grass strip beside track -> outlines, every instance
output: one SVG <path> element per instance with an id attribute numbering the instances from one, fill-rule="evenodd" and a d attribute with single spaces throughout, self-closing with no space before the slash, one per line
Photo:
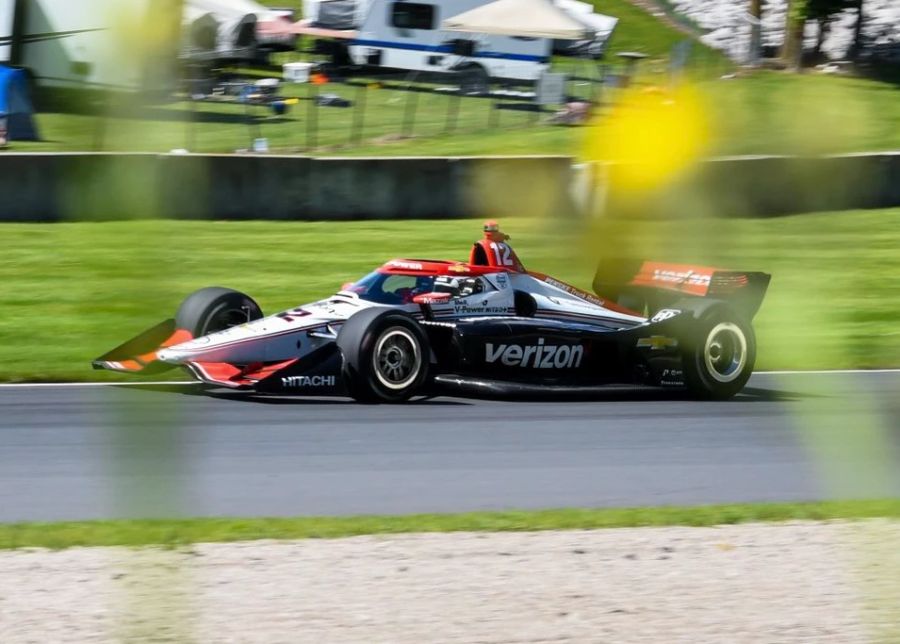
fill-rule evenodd
<path id="1" fill-rule="evenodd" d="M 35 547 L 55 549 L 84 546 L 145 546 L 156 545 L 172 547 L 205 542 L 233 542 L 265 539 L 288 540 L 315 538 L 338 538 L 362 535 L 437 532 L 483 532 L 568 530 L 658 526 L 708 526 L 755 522 L 773 522 L 795 520 L 856 520 L 870 518 L 900 518 L 900 499 L 773 504 L 737 504 L 688 507 L 665 506 L 645 508 L 608 509 L 569 509 L 385 516 L 270 518 L 213 518 L 158 520 L 130 520 L 40 523 L 0 524 L 0 549 Z"/>
<path id="2" fill-rule="evenodd" d="M 213 222 L 151 220 L 103 223 L 5 224 L 0 229 L 4 251 L 0 261 L 0 382 L 46 381 L 125 380 L 120 375 L 90 370 L 90 360 L 173 314 L 184 296 L 201 286 L 222 285 L 245 291 L 258 300 L 265 312 L 272 313 L 333 294 L 344 282 L 357 279 L 392 257 L 466 258 L 472 241 L 480 236 L 480 221 L 276 222 Z M 900 318 L 900 281 L 891 278 L 900 272 L 900 209 L 806 215 L 764 220 L 689 219 L 660 222 L 608 221 L 591 231 L 571 219 L 506 219 L 502 222 L 525 266 L 590 290 L 597 257 L 626 256 L 772 272 L 773 282 L 755 322 L 759 343 L 758 370 L 900 367 L 896 319 Z M 162 374 L 162 379 L 179 378 L 178 370 Z"/>

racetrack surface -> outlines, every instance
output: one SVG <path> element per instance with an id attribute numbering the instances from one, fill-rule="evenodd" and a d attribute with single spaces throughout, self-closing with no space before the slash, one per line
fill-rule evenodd
<path id="1" fill-rule="evenodd" d="M 231 394 L 208 397 L 192 386 L 100 387 L 0 387 L 0 522 L 131 517 L 392 514 L 526 508 L 626 506 L 900 496 L 900 372 L 873 373 L 757 374 L 740 397 L 728 402 L 700 403 L 666 391 L 617 389 L 591 400 L 496 401 L 437 398 L 399 406 L 364 406 L 337 399 L 267 398 Z"/>

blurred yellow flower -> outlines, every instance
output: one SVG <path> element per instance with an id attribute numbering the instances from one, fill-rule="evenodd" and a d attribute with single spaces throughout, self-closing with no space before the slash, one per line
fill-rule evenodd
<path id="1" fill-rule="evenodd" d="M 666 185 L 691 166 L 708 151 L 711 135 L 708 115 L 699 94 L 685 85 L 672 92 L 653 87 L 623 90 L 611 112 L 599 116 L 588 130 L 585 152 L 587 161 L 617 162 L 617 167 L 610 177 L 618 189 L 639 191 L 657 188 Z"/>

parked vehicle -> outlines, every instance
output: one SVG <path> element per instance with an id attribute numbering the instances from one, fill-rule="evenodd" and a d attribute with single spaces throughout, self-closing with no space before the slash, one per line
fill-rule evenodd
<path id="1" fill-rule="evenodd" d="M 473 76 L 473 86 L 492 78 L 528 81 L 535 81 L 549 66 L 553 40 L 543 38 L 531 38 L 497 35 L 464 34 L 440 30 L 441 20 L 483 4 L 485 0 L 443 0 L 437 3 L 417 2 L 395 2 L 391 0 L 373 0 L 355 39 L 349 49 L 351 59 L 358 64 L 424 72 L 461 71 Z"/>
<path id="2" fill-rule="evenodd" d="M 305 0 L 305 12 L 313 27 L 352 32 L 347 41 L 347 55 L 354 64 L 426 73 L 464 72 L 462 83 L 476 87 L 484 85 L 490 78 L 534 82 L 548 68 L 553 50 L 597 56 L 601 54 L 618 20 L 593 13 L 591 5 L 573 0 L 558 0 L 558 8 L 584 25 L 595 34 L 594 39 L 563 42 L 549 38 L 491 34 L 467 33 L 442 29 L 442 21 L 487 4 L 492 0 L 418 0 L 410 1 L 378 0 Z"/>

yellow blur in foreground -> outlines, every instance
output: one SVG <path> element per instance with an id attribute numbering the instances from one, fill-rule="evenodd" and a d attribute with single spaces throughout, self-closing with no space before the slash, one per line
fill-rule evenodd
<path id="1" fill-rule="evenodd" d="M 621 91 L 615 105 L 609 113 L 599 116 L 587 131 L 585 154 L 588 161 L 623 162 L 616 170 L 614 179 L 617 188 L 630 191 L 642 191 L 664 186 L 690 167 L 708 151 L 711 138 L 709 116 L 699 93 L 686 85 L 671 91 L 650 87 L 634 88 Z"/>

